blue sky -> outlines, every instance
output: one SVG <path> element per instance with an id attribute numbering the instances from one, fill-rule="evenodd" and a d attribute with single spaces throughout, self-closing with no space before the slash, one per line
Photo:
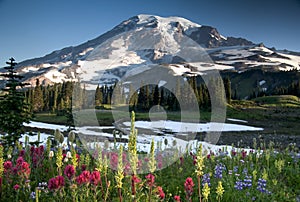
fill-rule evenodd
<path id="1" fill-rule="evenodd" d="M 149 1 L 139 0 L 115 0 L 117 1 L 90 0 L 0 0 L 0 66 L 4 66 L 8 58 L 12 56 L 19 62 L 24 60 L 42 56 L 56 50 L 69 46 L 75 46 L 94 38 L 111 29 L 122 21 L 138 14 L 151 14 L 163 16 L 181 16 L 202 25 L 209 25 L 217 28 L 222 35 L 227 36 L 243 37 L 256 43 L 264 42 L 266 46 L 281 49 L 286 49 L 300 52 L 300 0 L 264 0 L 154 0 Z"/>

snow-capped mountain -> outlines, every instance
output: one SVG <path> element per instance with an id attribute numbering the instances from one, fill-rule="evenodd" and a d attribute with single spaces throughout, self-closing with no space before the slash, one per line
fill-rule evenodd
<path id="1" fill-rule="evenodd" d="M 300 56 L 294 53 L 279 51 L 265 47 L 263 44 L 256 44 L 243 38 L 227 37 L 222 36 L 215 28 L 208 26 L 203 26 L 180 17 L 162 17 L 150 15 L 138 15 L 124 21 L 109 31 L 94 39 L 80 45 L 73 47 L 73 46 L 55 51 L 43 57 L 27 60 L 19 63 L 17 71 L 21 74 L 25 76 L 26 81 L 34 85 L 37 78 L 44 84 L 71 80 L 75 81 L 79 79 L 91 84 L 105 83 L 110 84 L 119 80 L 126 75 L 140 73 L 151 68 L 156 64 L 162 64 L 171 71 L 173 75 L 192 74 L 200 74 L 211 69 L 244 71 L 250 68 L 263 68 L 271 70 L 281 70 L 300 69 Z"/>

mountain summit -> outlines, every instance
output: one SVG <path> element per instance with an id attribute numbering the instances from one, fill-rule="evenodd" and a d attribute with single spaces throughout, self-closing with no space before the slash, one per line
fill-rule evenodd
<path id="1" fill-rule="evenodd" d="M 26 78 L 26 81 L 34 85 L 37 78 L 44 84 L 48 84 L 70 80 L 74 81 L 78 79 L 79 74 L 89 83 L 97 84 L 102 83 L 111 84 L 119 80 L 126 74 L 141 71 L 140 66 L 150 66 L 153 64 L 165 64 L 177 75 L 189 73 L 195 74 L 212 69 L 220 69 L 218 70 L 230 69 L 240 71 L 250 68 L 263 66 L 265 68 L 269 68 L 277 70 L 287 70 L 295 68 L 299 68 L 300 56 L 280 52 L 266 47 L 262 44 L 256 44 L 243 38 L 227 37 L 222 36 L 215 28 L 194 23 L 186 19 L 179 17 L 162 17 L 151 15 L 139 15 L 130 18 L 124 21 L 109 31 L 92 40 L 77 46 L 73 46 L 55 51 L 43 57 L 27 60 L 19 63 L 17 70 Z"/>

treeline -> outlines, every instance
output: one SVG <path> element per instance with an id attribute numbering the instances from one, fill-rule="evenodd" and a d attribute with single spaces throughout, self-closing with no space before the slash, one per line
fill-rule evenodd
<path id="1" fill-rule="evenodd" d="M 249 99 L 252 99 L 265 96 L 278 95 L 293 95 L 299 97 L 300 97 L 300 80 L 297 81 L 293 81 L 289 84 L 290 85 L 277 87 L 271 91 L 267 91 L 262 89 L 254 89 L 252 93 L 249 97 Z"/>
<path id="2" fill-rule="evenodd" d="M 163 107 L 167 110 L 180 110 L 183 104 L 187 107 L 195 102 L 195 98 L 200 108 L 205 109 L 210 109 L 211 103 L 210 94 L 206 84 L 202 81 L 199 81 L 199 77 L 189 77 L 186 82 L 182 82 L 179 78 L 174 89 L 168 89 L 162 86 L 156 85 L 144 85 L 143 82 L 139 85 L 141 88 L 134 90 L 131 84 L 125 85 L 120 82 L 113 85 L 109 85 L 97 86 L 96 90 L 92 91 L 88 90 L 83 86 L 75 82 L 67 82 L 44 86 L 40 84 L 39 80 L 36 81 L 36 86 L 27 90 L 25 94 L 27 101 L 31 104 L 33 112 L 44 112 L 63 113 L 72 108 L 77 108 L 78 109 L 95 107 L 100 108 L 106 105 L 120 105 L 124 104 L 129 105 L 130 109 L 144 111 L 148 110 L 155 105 L 159 105 Z M 214 89 L 215 93 L 219 97 L 223 98 L 227 97 L 227 102 L 230 102 L 231 94 L 230 80 L 227 78 L 222 81 L 219 79 L 211 80 L 209 85 Z M 223 84 L 224 82 L 225 91 L 221 90 Z M 221 102 L 226 102 L 226 100 L 218 100 Z M 225 93 L 225 95 L 220 94 Z"/>
<path id="3" fill-rule="evenodd" d="M 294 95 L 300 97 L 300 80 L 296 81 L 295 81 L 291 83 L 291 84 L 286 87 L 277 87 L 275 90 L 274 94 L 279 95 Z"/>

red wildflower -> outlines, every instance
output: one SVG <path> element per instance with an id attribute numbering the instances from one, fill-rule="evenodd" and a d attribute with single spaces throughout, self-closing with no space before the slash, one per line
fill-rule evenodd
<path id="1" fill-rule="evenodd" d="M 193 192 L 194 183 L 191 177 L 188 177 L 185 182 L 184 185 L 186 194 L 188 199 L 189 199 Z"/>
<path id="2" fill-rule="evenodd" d="M 51 178 L 48 182 L 48 188 L 51 190 L 59 189 L 59 188 L 64 186 L 65 185 L 64 178 L 63 176 L 58 176 L 54 178 Z"/>
<path id="3" fill-rule="evenodd" d="M 25 150 L 21 150 L 19 153 L 19 156 L 24 157 L 25 155 Z"/>
<path id="4" fill-rule="evenodd" d="M 90 183 L 96 186 L 97 185 L 98 185 L 101 179 L 100 172 L 98 171 L 93 171 L 90 176 Z"/>
<path id="5" fill-rule="evenodd" d="M 243 159 L 247 156 L 247 152 L 243 150 L 242 149 L 241 155 L 242 153 L 242 157 Z"/>
<path id="6" fill-rule="evenodd" d="M 132 181 L 135 183 L 140 183 L 141 181 L 142 180 L 135 175 L 132 176 Z"/>
<path id="7" fill-rule="evenodd" d="M 81 165 L 81 170 L 84 171 L 85 171 L 87 166 L 84 164 Z"/>
<path id="8" fill-rule="evenodd" d="M 75 174 L 75 170 L 73 165 L 68 165 L 65 167 L 64 173 L 70 180 Z"/>
<path id="9" fill-rule="evenodd" d="M 17 166 L 17 171 L 18 175 L 24 175 L 28 180 L 31 170 L 30 171 L 30 166 L 27 162 L 23 161 L 21 165 L 20 164 L 18 168 Z"/>
<path id="10" fill-rule="evenodd" d="M 158 186 L 157 189 L 158 191 L 158 195 L 160 199 L 164 199 L 165 197 L 165 193 L 163 191 L 162 187 Z"/>
<path id="11" fill-rule="evenodd" d="M 18 167 L 19 166 L 24 162 L 24 161 L 23 157 L 19 156 L 21 157 L 18 157 L 16 161 Z"/>
<path id="12" fill-rule="evenodd" d="M 149 174 L 145 177 L 147 180 L 148 185 L 151 187 L 154 185 L 155 180 L 155 176 L 154 175 L 150 173 L 151 174 Z"/>
<path id="13" fill-rule="evenodd" d="M 76 182 L 79 184 L 81 184 L 86 183 L 90 181 L 90 172 L 88 171 L 84 171 L 76 178 Z"/>
<path id="14" fill-rule="evenodd" d="M 4 168 L 6 171 L 11 169 L 13 166 L 12 162 L 10 161 L 6 161 L 6 163 L 5 161 L 3 165 L 4 167 Z"/>
<path id="15" fill-rule="evenodd" d="M 63 187 L 65 184 L 64 177 L 62 176 L 57 176 L 56 179 L 58 182 L 59 187 Z"/>
<path id="16" fill-rule="evenodd" d="M 182 166 L 184 162 L 184 159 L 181 155 L 180 160 L 180 165 Z"/>
<path id="17" fill-rule="evenodd" d="M 180 202 L 180 196 L 176 195 L 175 197 L 174 195 L 174 199 L 176 202 Z"/>
<path id="18" fill-rule="evenodd" d="M 18 190 L 20 187 L 21 186 L 17 184 L 16 185 L 15 184 L 13 188 L 15 189 L 13 190 Z"/>

